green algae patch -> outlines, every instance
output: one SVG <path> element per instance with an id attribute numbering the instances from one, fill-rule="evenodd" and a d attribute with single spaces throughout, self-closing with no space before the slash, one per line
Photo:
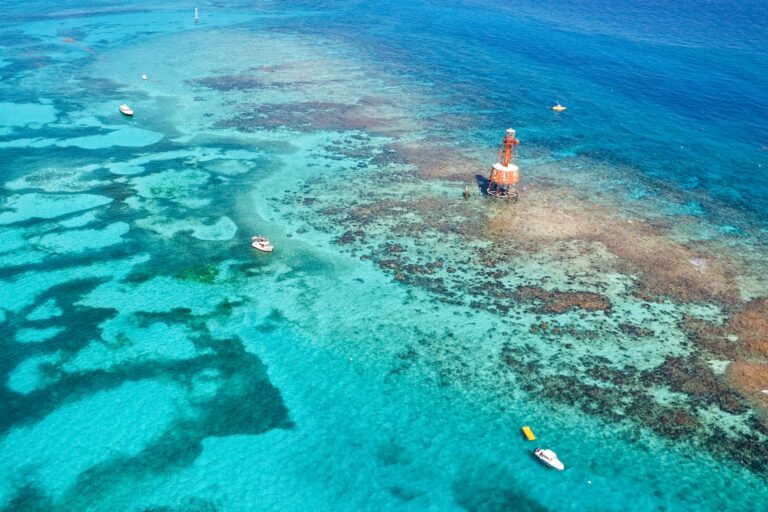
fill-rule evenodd
<path id="1" fill-rule="evenodd" d="M 6 183 L 5 187 L 10 190 L 38 189 L 46 192 L 59 193 L 83 192 L 106 184 L 106 182 L 92 179 L 86 179 L 88 174 L 81 169 L 59 169 L 51 167 L 42 169 L 38 171 L 31 173 Z"/>
<path id="2" fill-rule="evenodd" d="M 136 177 L 131 180 L 138 194 L 144 198 L 165 199 L 179 202 L 183 200 L 194 196 L 210 179 L 210 173 L 197 170 L 169 170 L 144 176 Z"/>
<path id="3" fill-rule="evenodd" d="M 176 275 L 180 279 L 200 282 L 201 283 L 211 284 L 215 282 L 220 273 L 219 269 L 216 265 L 211 264 L 207 265 L 204 265 L 186 270 Z"/>

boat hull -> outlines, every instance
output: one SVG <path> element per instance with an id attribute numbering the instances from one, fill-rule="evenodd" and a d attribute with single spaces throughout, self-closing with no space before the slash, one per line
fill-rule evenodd
<path id="1" fill-rule="evenodd" d="M 549 461 L 539 458 L 542 462 L 544 464 L 548 467 L 557 470 L 561 471 L 565 469 L 564 465 L 559 461 Z"/>
<path id="2" fill-rule="evenodd" d="M 564 465 L 556 456 L 552 451 L 554 457 L 548 457 L 543 453 L 539 450 L 535 450 L 534 455 L 538 460 L 548 467 L 557 470 L 561 471 L 565 469 Z"/>

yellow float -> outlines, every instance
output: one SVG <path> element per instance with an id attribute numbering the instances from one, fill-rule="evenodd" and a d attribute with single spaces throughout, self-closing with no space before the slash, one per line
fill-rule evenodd
<path id="1" fill-rule="evenodd" d="M 532 441 L 536 440 L 536 438 L 534 434 L 529 426 L 522 426 L 522 431 L 527 440 Z"/>

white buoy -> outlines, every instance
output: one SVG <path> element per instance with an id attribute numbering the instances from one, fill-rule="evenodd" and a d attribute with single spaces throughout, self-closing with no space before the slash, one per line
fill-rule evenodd
<path id="1" fill-rule="evenodd" d="M 148 78 L 147 74 L 142 74 L 142 79 L 144 80 L 148 80 Z"/>

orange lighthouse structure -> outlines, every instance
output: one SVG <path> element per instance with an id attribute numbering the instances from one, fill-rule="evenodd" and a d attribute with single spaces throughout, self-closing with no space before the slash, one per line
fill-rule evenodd
<path id="1" fill-rule="evenodd" d="M 519 169 L 517 165 L 517 156 L 516 151 L 519 141 L 515 136 L 515 130 L 510 128 L 506 132 L 497 156 L 497 162 L 493 165 L 489 179 L 489 184 L 487 190 L 488 194 L 497 198 L 504 198 L 508 200 L 513 197 L 517 202 L 519 195 Z"/>

